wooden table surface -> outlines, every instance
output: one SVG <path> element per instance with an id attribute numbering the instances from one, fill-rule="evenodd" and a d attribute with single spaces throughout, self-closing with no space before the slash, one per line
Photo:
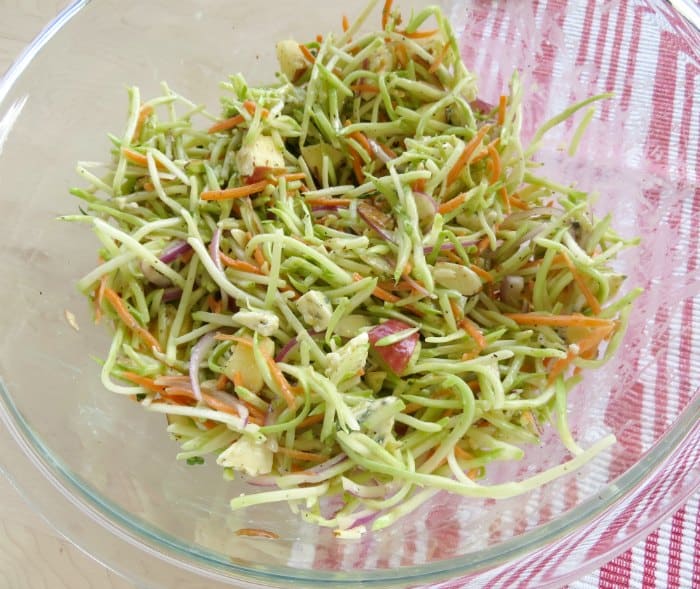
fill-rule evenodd
<path id="1" fill-rule="evenodd" d="M 132 585 L 87 556 L 59 536 L 41 517 L 31 510 L 7 480 L 0 475 L 0 589 L 135 589 Z M 0 75 L 4 72 L 25 46 L 68 2 L 64 0 L 0 0 Z"/>

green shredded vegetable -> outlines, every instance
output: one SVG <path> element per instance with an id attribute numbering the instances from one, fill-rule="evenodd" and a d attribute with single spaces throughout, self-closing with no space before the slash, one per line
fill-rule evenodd
<path id="1" fill-rule="evenodd" d="M 584 449 L 574 439 L 567 423 L 567 400 L 583 369 L 609 360 L 621 340 L 638 289 L 617 297 L 624 279 L 611 265 L 619 251 L 636 243 L 619 237 L 608 218 L 596 219 L 587 193 L 536 175 L 533 157 L 551 129 L 587 107 L 570 143 L 573 155 L 602 95 L 582 101 L 543 124 L 528 147 L 520 142 L 522 88 L 514 74 L 504 109 L 477 101 L 476 79 L 461 61 L 454 33 L 439 8 L 427 8 L 401 24 L 397 10 L 389 13 L 382 31 L 359 33 L 372 5 L 344 34 L 329 34 L 302 49 L 295 40 L 277 46 L 281 72 L 275 85 L 252 88 L 239 73 L 223 84 L 223 115 L 219 119 L 163 84 L 163 95 L 143 103 L 137 88 L 129 89 L 128 118 L 123 136 L 110 135 L 113 153 L 101 178 L 84 162 L 76 169 L 88 187 L 72 189 L 86 212 L 62 218 L 91 224 L 100 242 L 100 264 L 77 283 L 93 303 L 97 319 L 106 315 L 115 336 L 100 375 L 107 390 L 132 397 L 147 410 L 168 415 L 168 432 L 182 444 L 178 459 L 196 466 L 212 453 L 229 481 L 236 475 L 273 489 L 234 497 L 232 509 L 287 500 L 309 522 L 334 528 L 344 538 L 391 525 L 442 490 L 468 497 L 499 499 L 527 492 L 583 465 L 615 442 L 611 435 Z M 525 479 L 493 485 L 479 483 L 495 462 L 522 459 L 550 420 L 571 455 L 570 461 Z M 329 516 L 324 504 L 340 496 L 343 505 Z"/>

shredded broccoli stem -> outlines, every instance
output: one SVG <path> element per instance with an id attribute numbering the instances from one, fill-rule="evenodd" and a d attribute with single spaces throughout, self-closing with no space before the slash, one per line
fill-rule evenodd
<path id="1" fill-rule="evenodd" d="M 603 94 L 576 103 L 542 125 L 528 147 L 520 143 L 522 87 L 515 73 L 504 111 L 478 109 L 475 77 L 460 60 L 457 41 L 445 16 L 434 6 L 411 16 L 399 32 L 397 10 L 387 15 L 384 30 L 361 33 L 377 1 L 373 1 L 345 33 L 306 44 L 305 66 L 292 72 L 284 64 L 277 85 L 251 88 L 239 73 L 224 83 L 221 119 L 162 84 L 163 95 L 142 103 L 138 87 L 128 88 L 128 114 L 123 136 L 110 135 L 112 158 L 103 178 L 90 171 L 98 164 L 81 162 L 76 171 L 88 186 L 70 190 L 88 210 L 62 219 L 91 223 L 100 243 L 100 262 L 77 285 L 113 324 L 113 340 L 100 375 L 106 389 L 133 397 L 148 410 L 168 415 L 168 432 L 182 444 L 177 459 L 199 464 L 204 455 L 214 454 L 229 480 L 236 470 L 251 477 L 267 477 L 274 489 L 233 498 L 232 509 L 285 500 L 308 521 L 335 528 L 340 535 L 363 531 L 362 520 L 373 530 L 386 528 L 443 490 L 470 498 L 502 498 L 524 493 L 586 464 L 614 442 L 612 435 L 581 449 L 569 429 L 566 404 L 584 369 L 597 367 L 609 359 L 621 342 L 638 288 L 622 292 L 624 277 L 613 264 L 620 251 L 637 243 L 617 236 L 610 217 L 596 218 L 589 194 L 534 173 L 534 157 L 550 130 L 588 106 L 569 143 L 573 156 Z M 522 459 L 550 420 L 572 459 L 526 479 L 495 485 L 479 484 L 493 461 Z M 331 517 L 321 515 L 324 500 L 342 495 L 344 506 Z M 414 35 L 434 20 L 434 34 Z"/>

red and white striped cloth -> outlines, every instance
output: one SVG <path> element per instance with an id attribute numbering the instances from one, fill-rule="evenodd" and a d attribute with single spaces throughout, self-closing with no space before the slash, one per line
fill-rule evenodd
<path id="1" fill-rule="evenodd" d="M 686 267 L 679 272 L 680 277 L 696 274 L 699 234 L 696 222 L 700 199 L 698 171 L 700 167 L 700 33 L 663 0 L 613 0 L 605 1 L 561 0 L 503 3 L 504 9 L 487 0 L 475 0 L 454 6 L 454 20 L 463 22 L 462 49 L 468 66 L 480 74 L 480 86 L 488 101 L 504 91 L 510 70 L 517 67 L 540 89 L 531 113 L 556 110 L 558 98 L 552 90 L 552 79 L 567 75 L 557 71 L 557 51 L 565 42 L 571 46 L 568 64 L 580 69 L 570 79 L 601 91 L 615 90 L 625 110 L 637 108 L 636 132 L 641 141 L 638 156 L 667 179 L 691 187 L 690 195 L 675 218 L 676 229 L 686 242 Z M 570 589 L 623 589 L 700 588 L 700 497 L 698 493 L 645 539 L 598 570 L 569 585 Z M 659 354 L 654 386 L 657 401 L 651 410 L 640 409 L 649 431 L 637 435 L 635 452 L 652 445 L 663 433 L 678 412 L 677 403 L 685 403 L 698 385 L 694 364 L 692 335 L 688 344 L 681 343 L 680 327 L 666 354 Z M 700 326 L 698 300 L 687 299 L 675 317 L 683 326 Z M 669 376 L 674 369 L 679 376 L 678 391 L 685 399 L 675 399 L 665 391 L 674 387 Z M 672 320 L 668 312 L 661 319 Z"/>
<path id="2" fill-rule="evenodd" d="M 569 589 L 693 589 L 700 587 L 700 494 L 696 494 L 690 501 L 644 540 L 596 571 L 569 585 Z"/>

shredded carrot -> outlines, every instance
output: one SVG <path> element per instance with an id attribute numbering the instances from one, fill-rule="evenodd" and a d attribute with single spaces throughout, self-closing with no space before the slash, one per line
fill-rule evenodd
<path id="1" fill-rule="evenodd" d="M 455 210 L 461 206 L 465 202 L 467 195 L 466 193 L 462 193 L 449 200 L 445 202 L 440 204 L 438 208 L 438 213 L 443 215 L 451 212 Z"/>
<path id="2" fill-rule="evenodd" d="M 216 300 L 213 295 L 210 294 L 207 298 L 207 305 L 211 312 L 216 313 L 220 313 L 221 309 L 221 301 Z"/>
<path id="3" fill-rule="evenodd" d="M 282 177 L 288 182 L 304 180 L 306 179 L 306 174 L 302 172 L 298 173 L 283 174 L 281 177 Z M 276 179 L 274 183 L 278 183 Z"/>
<path id="4" fill-rule="evenodd" d="M 544 258 L 539 258 L 528 262 L 522 265 L 522 268 L 525 269 L 535 267 L 541 264 L 544 260 Z M 554 255 L 551 262 L 551 266 L 559 266 L 565 263 L 564 259 L 562 255 L 558 253 Z"/>
<path id="5" fill-rule="evenodd" d="M 376 297 L 387 302 L 394 303 L 400 300 L 400 298 L 390 293 L 378 286 L 373 290 L 372 294 Z M 362 280 L 362 276 L 356 272 L 353 276 L 354 281 Z"/>
<path id="6" fill-rule="evenodd" d="M 254 528 L 242 528 L 235 531 L 236 535 L 241 536 L 259 537 L 263 538 L 274 539 L 278 539 L 279 535 L 273 532 L 266 530 Z"/>
<path id="7" fill-rule="evenodd" d="M 488 154 L 493 166 L 490 178 L 489 179 L 490 183 L 492 184 L 498 181 L 501 175 L 502 170 L 501 159 L 499 154 L 495 146 L 489 143 L 488 150 Z M 506 200 L 507 203 L 507 197 Z"/>
<path id="8" fill-rule="evenodd" d="M 350 148 L 350 152 L 352 159 L 352 165 L 353 169 L 356 179 L 359 184 L 363 184 L 365 180 L 365 176 L 362 167 L 362 161 L 358 153 L 354 149 Z"/>
<path id="9" fill-rule="evenodd" d="M 202 392 L 202 396 L 203 400 L 210 408 L 220 412 L 241 417 L 240 413 L 233 407 L 213 396 L 205 392 Z"/>
<path id="10" fill-rule="evenodd" d="M 477 251 L 480 253 L 484 251 L 488 246 L 490 242 L 490 240 L 488 236 L 484 236 L 479 242 L 477 245 Z"/>
<path id="11" fill-rule="evenodd" d="M 249 115 L 254 116 L 257 109 L 258 109 L 258 105 L 254 102 L 250 100 L 243 101 L 243 108 L 248 112 Z M 268 116 L 270 112 L 265 108 L 261 108 L 261 116 L 264 118 Z"/>
<path id="12" fill-rule="evenodd" d="M 251 184 L 214 191 L 205 191 L 201 192 L 200 197 L 202 200 L 209 201 L 214 201 L 234 199 L 246 197 L 263 191 L 269 184 L 267 179 Z"/>
<path id="13" fill-rule="evenodd" d="M 143 185 L 143 189 L 148 192 L 153 192 L 155 189 L 155 187 L 153 183 L 149 181 L 145 181 Z"/>
<path id="14" fill-rule="evenodd" d="M 266 360 L 267 363 L 273 378 L 276 382 L 280 389 L 280 391 L 290 409 L 294 409 L 296 403 L 296 399 L 292 390 L 292 388 L 277 364 L 274 359 L 268 356 Z"/>
<path id="15" fill-rule="evenodd" d="M 574 279 L 579 289 L 584 296 L 590 308 L 594 315 L 599 315 L 601 311 L 601 307 L 597 298 L 595 297 L 586 283 L 584 278 L 576 268 L 569 256 L 564 252 L 560 252 Z"/>
<path id="16" fill-rule="evenodd" d="M 247 272 L 257 274 L 263 274 L 260 268 L 248 262 L 241 260 L 237 260 L 230 257 L 220 252 L 220 258 L 223 264 L 226 266 L 239 271 Z"/>
<path id="17" fill-rule="evenodd" d="M 314 462 L 323 462 L 328 460 L 329 456 L 327 455 L 320 454 L 292 449 L 282 446 L 278 446 L 278 452 L 286 455 L 294 459 L 298 460 Z"/>
<path id="18" fill-rule="evenodd" d="M 316 40 L 318 43 L 322 43 L 323 41 L 323 35 L 319 34 L 316 35 Z"/>
<path id="19" fill-rule="evenodd" d="M 457 304 L 453 299 L 449 299 L 449 304 L 452 311 L 453 315 L 457 321 L 458 321 L 462 320 L 464 316 L 463 311 Z"/>
<path id="20" fill-rule="evenodd" d="M 297 427 L 297 429 L 302 429 L 320 422 L 324 420 L 325 414 L 323 413 L 319 413 L 308 417 L 301 421 Z"/>
<path id="21" fill-rule="evenodd" d="M 150 378 L 130 372 L 123 372 L 121 376 L 127 380 L 144 388 L 148 390 L 153 392 L 160 393 L 164 390 L 164 386 L 155 384 L 154 380 Z"/>
<path id="22" fill-rule="evenodd" d="M 436 56 L 428 70 L 431 73 L 435 73 L 441 65 L 447 54 L 450 46 L 449 43 L 445 43 L 442 48 L 439 54 Z"/>
<path id="23" fill-rule="evenodd" d="M 477 148 L 482 142 L 484 138 L 490 129 L 490 125 L 484 125 L 468 143 L 466 144 L 462 153 L 457 161 L 449 172 L 447 178 L 447 184 L 450 185 L 457 179 L 464 168 L 469 162 L 471 157 Z"/>
<path id="24" fill-rule="evenodd" d="M 231 129 L 237 126 L 245 121 L 245 117 L 239 114 L 224 120 L 219 121 L 213 125 L 208 129 L 208 133 L 210 134 Z"/>
<path id="25" fill-rule="evenodd" d="M 235 387 L 243 386 L 243 378 L 242 374 L 238 371 L 235 371 L 232 376 L 233 376 L 232 380 L 234 384 Z"/>
<path id="26" fill-rule="evenodd" d="M 587 335 L 581 338 L 576 344 L 579 350 L 575 352 L 570 350 L 565 358 L 558 359 L 551 364 L 547 382 L 550 384 L 560 375 L 565 371 L 577 356 L 581 356 L 592 357 L 602 341 L 614 331 L 614 324 L 608 325 L 600 326 L 594 329 Z"/>
<path id="27" fill-rule="evenodd" d="M 196 404 L 196 400 L 192 396 L 186 395 L 182 395 L 166 392 L 161 392 L 160 397 L 164 400 L 170 403 L 178 405 L 192 406 Z"/>
<path id="28" fill-rule="evenodd" d="M 395 50 L 396 55 L 399 62 L 402 68 L 405 68 L 408 64 L 409 59 L 408 58 L 408 53 L 405 44 L 401 42 L 402 43 L 397 43 Z"/>
<path id="29" fill-rule="evenodd" d="M 387 156 L 392 159 L 396 158 L 397 156 L 396 152 L 394 152 L 391 148 L 386 145 L 382 143 L 377 142 L 377 143 Z"/>
<path id="30" fill-rule="evenodd" d="M 511 195 L 507 195 L 508 200 L 513 207 L 523 210 L 529 209 L 527 202 L 526 204 L 516 193 Z M 505 187 L 501 190 L 505 191 Z"/>
<path id="31" fill-rule="evenodd" d="M 352 203 L 352 199 L 334 198 L 307 198 L 303 201 L 307 204 L 311 206 L 341 206 L 343 207 L 348 206 Z"/>
<path id="32" fill-rule="evenodd" d="M 342 28 L 343 32 L 347 32 L 349 28 L 349 21 L 347 16 L 343 14 L 342 19 Z"/>
<path id="33" fill-rule="evenodd" d="M 219 389 L 225 389 L 229 381 L 228 377 L 225 374 L 221 373 L 216 382 L 216 388 Z"/>
<path id="34" fill-rule="evenodd" d="M 132 163 L 147 168 L 148 166 L 148 161 L 146 156 L 138 152 L 126 147 L 122 147 L 121 151 L 125 158 Z M 157 160 L 155 160 L 156 167 L 161 170 L 165 169 L 162 163 Z"/>
<path id="35" fill-rule="evenodd" d="M 461 322 L 460 320 L 460 325 L 472 338 L 477 345 L 479 350 L 483 350 L 488 344 L 481 331 L 474 322 L 469 319 L 465 317 Z"/>
<path id="36" fill-rule="evenodd" d="M 260 269 L 262 269 L 263 265 L 267 262 L 266 261 L 261 248 L 257 245 L 253 251 L 253 256 Z"/>
<path id="37" fill-rule="evenodd" d="M 143 127 L 147 118 L 153 113 L 153 107 L 149 105 L 143 105 L 140 110 L 134 132 L 131 139 L 132 143 L 138 141 L 141 135 Z"/>
<path id="38" fill-rule="evenodd" d="M 534 313 L 507 313 L 504 315 L 520 325 L 563 327 L 577 326 L 580 327 L 609 327 L 615 324 L 612 320 L 595 317 L 586 316 L 581 314 L 561 315 L 550 315 L 532 312 Z"/>
<path id="39" fill-rule="evenodd" d="M 379 87 L 371 84 L 363 83 L 357 83 L 359 84 L 354 84 L 350 86 L 351 90 L 356 93 L 372 93 L 376 94 L 380 93 Z"/>
<path id="40" fill-rule="evenodd" d="M 359 131 L 355 131 L 347 136 L 358 142 L 363 149 L 371 156 L 374 156 L 374 151 L 370 145 L 365 135 Z"/>
<path id="41" fill-rule="evenodd" d="M 505 120 L 507 101 L 507 96 L 501 95 L 499 99 L 498 115 L 497 120 L 498 124 L 502 126 L 505 122 Z"/>
<path id="42" fill-rule="evenodd" d="M 306 45 L 302 44 L 299 44 L 299 47 L 302 53 L 307 60 L 311 63 L 315 63 L 315 57 L 311 52 Z"/>
<path id="43" fill-rule="evenodd" d="M 412 185 L 411 187 L 414 192 L 421 192 L 425 191 L 426 183 L 427 185 L 427 180 L 424 178 L 420 178 L 416 180 L 415 180 Z"/>
<path id="44" fill-rule="evenodd" d="M 105 287 L 104 292 L 104 296 L 110 303 L 125 325 L 135 333 L 150 348 L 156 348 L 159 352 L 162 351 L 161 347 L 158 341 L 148 330 L 141 327 L 128 310 L 125 303 L 117 293 L 109 287 Z"/>
<path id="45" fill-rule="evenodd" d="M 385 0 L 385 2 L 382 11 L 381 25 L 383 30 L 386 30 L 388 23 L 393 2 L 393 0 Z"/>
<path id="46" fill-rule="evenodd" d="M 102 305 L 104 297 L 104 290 L 107 284 L 108 279 L 108 275 L 104 274 L 100 279 L 95 289 L 94 299 L 95 311 L 95 323 L 97 324 L 101 319 L 103 314 L 102 309 Z M 100 264 L 104 263 L 104 260 L 101 256 L 97 259 Z"/>
<path id="47" fill-rule="evenodd" d="M 459 264 L 463 264 L 464 262 L 460 256 L 453 251 L 451 250 L 445 250 L 442 254 L 453 262 Z"/>
<path id="48" fill-rule="evenodd" d="M 400 34 L 407 38 L 412 39 L 421 39 L 428 38 L 434 35 L 439 32 L 439 29 L 432 29 L 430 30 L 416 31 L 412 32 L 402 31 L 396 31 Z"/>
<path id="49" fill-rule="evenodd" d="M 493 277 L 491 273 L 475 264 L 470 264 L 470 269 L 479 276 L 486 282 L 489 283 L 493 282 Z"/>
<path id="50" fill-rule="evenodd" d="M 454 452 L 456 456 L 457 457 L 462 459 L 467 460 L 473 459 L 473 455 L 460 447 L 456 445 L 454 447 Z"/>

